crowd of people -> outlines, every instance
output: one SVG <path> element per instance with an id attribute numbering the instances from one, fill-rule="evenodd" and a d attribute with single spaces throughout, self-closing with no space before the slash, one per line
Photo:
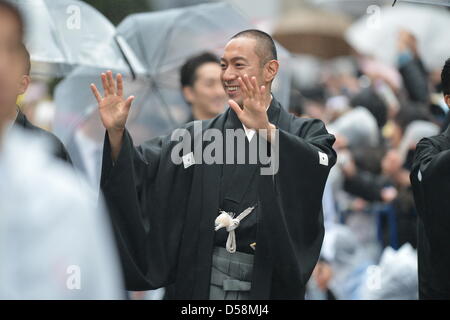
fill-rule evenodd
<path id="1" fill-rule="evenodd" d="M 418 295 L 414 288 L 418 286 L 417 267 L 417 215 L 410 178 L 416 145 L 422 138 L 437 135 L 448 126 L 447 106 L 444 100 L 446 90 L 444 81 L 448 81 L 448 62 L 442 61 L 442 70 L 426 70 L 420 56 L 414 35 L 406 30 L 402 30 L 397 34 L 397 67 L 389 67 L 371 58 L 356 56 L 336 59 L 323 65 L 321 80 L 314 88 L 293 93 L 297 103 L 291 105 L 291 111 L 300 116 L 318 117 L 326 123 L 328 128 L 336 137 L 335 149 L 338 155 L 337 165 L 332 169 L 323 198 L 326 234 L 320 262 L 314 275 L 319 288 L 312 286 L 312 291 L 332 292 L 336 299 L 360 299 L 383 298 L 416 299 Z M 379 281 L 388 278 L 396 284 L 373 286 L 374 269 L 379 271 Z M 382 262 L 384 255 L 390 249 L 399 250 L 397 258 Z"/>

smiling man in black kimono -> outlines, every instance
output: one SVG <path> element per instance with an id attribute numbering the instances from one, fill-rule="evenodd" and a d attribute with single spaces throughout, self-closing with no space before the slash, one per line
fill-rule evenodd
<path id="1" fill-rule="evenodd" d="M 413 189 L 415 202 L 418 213 L 418 263 L 419 285 L 419 299 L 450 299 L 450 177 L 450 126 L 444 132 L 436 136 L 422 139 L 417 145 L 412 170 L 410 176 Z M 446 104 L 450 107 L 450 58 L 445 64 L 441 74 L 443 92 Z"/>
<path id="2" fill-rule="evenodd" d="M 111 72 L 102 75 L 103 97 L 93 84 L 91 88 L 98 101 L 102 121 L 106 129 L 101 186 L 110 210 L 121 254 L 127 286 L 129 290 L 145 290 L 170 285 L 170 299 L 303 299 L 306 284 L 318 259 L 324 233 L 321 202 L 324 187 L 330 168 L 335 164 L 336 155 L 332 147 L 335 140 L 320 120 L 297 118 L 287 113 L 271 94 L 271 87 L 279 66 L 275 45 L 270 35 L 257 30 L 246 30 L 234 36 L 226 46 L 221 61 L 223 85 L 230 99 L 228 110 L 214 119 L 189 123 L 185 127 L 191 145 L 200 144 L 200 153 L 213 142 L 204 137 L 213 129 L 222 133 L 226 145 L 231 142 L 224 132 L 230 130 L 242 131 L 246 147 L 236 149 L 248 156 L 250 141 L 261 139 L 280 154 L 273 175 L 262 174 L 263 163 L 225 164 L 200 162 L 197 154 L 183 154 L 183 162 L 175 165 L 172 152 L 179 142 L 170 136 L 156 138 L 135 148 L 125 125 L 133 97 L 124 100 L 121 74 L 114 80 Z M 234 153 L 234 160 L 241 155 Z"/>

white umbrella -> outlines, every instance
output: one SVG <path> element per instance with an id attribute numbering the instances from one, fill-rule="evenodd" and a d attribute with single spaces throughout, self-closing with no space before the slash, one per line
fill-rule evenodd
<path id="1" fill-rule="evenodd" d="M 447 33 L 450 28 L 450 12 L 439 7 L 427 6 L 419 6 L 411 4 L 397 3 L 394 7 L 390 6 L 383 7 L 379 13 L 375 13 L 364 17 L 353 24 L 346 32 L 346 38 L 349 44 L 362 54 L 370 55 L 390 65 L 396 65 L 397 57 L 397 40 L 399 30 L 404 29 L 410 32 L 416 37 L 418 46 L 418 51 L 422 58 L 427 69 L 432 70 L 437 68 L 441 68 L 444 62 L 450 53 L 450 42 L 444 40 L 448 37 Z"/>
<path id="2" fill-rule="evenodd" d="M 84 66 L 97 67 L 105 69 L 117 69 L 123 72 L 141 72 L 141 67 L 124 40 L 115 38 L 116 31 L 114 26 L 98 11 L 84 2 L 75 0 L 14 0 L 13 2 L 18 6 L 24 16 L 26 27 L 25 44 L 30 52 L 33 65 L 33 74 L 60 76 L 67 75 L 75 66 Z"/>

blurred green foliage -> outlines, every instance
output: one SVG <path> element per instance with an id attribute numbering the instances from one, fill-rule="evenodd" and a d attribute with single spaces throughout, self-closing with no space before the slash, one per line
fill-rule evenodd
<path id="1" fill-rule="evenodd" d="M 118 25 L 124 18 L 130 14 L 135 13 L 142 12 L 151 11 L 151 0 L 82 0 L 91 5 L 97 9 L 115 25 Z"/>

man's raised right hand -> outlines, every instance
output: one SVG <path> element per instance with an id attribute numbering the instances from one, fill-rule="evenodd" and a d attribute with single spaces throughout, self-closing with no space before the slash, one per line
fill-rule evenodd
<path id="1" fill-rule="evenodd" d="M 129 112 L 134 96 L 131 96 L 126 99 L 123 98 L 123 82 L 122 75 L 118 74 L 116 78 L 116 84 L 113 78 L 112 72 L 108 71 L 105 75 L 105 73 L 101 73 L 102 84 L 104 91 L 104 96 L 103 98 L 94 84 L 90 85 L 92 91 L 97 100 L 101 119 L 104 126 L 108 132 L 109 138 L 111 143 L 113 159 L 116 159 L 121 147 L 122 138 Z"/>
<path id="2" fill-rule="evenodd" d="M 108 131 L 108 132 L 113 130 L 122 131 L 124 130 L 126 122 L 132 102 L 134 98 L 132 95 L 125 100 L 123 97 L 123 80 L 121 74 L 117 74 L 116 83 L 114 81 L 112 72 L 108 71 L 105 75 L 105 73 L 101 73 L 102 84 L 104 91 L 104 96 L 103 98 L 94 84 L 90 86 L 93 93 L 97 100 L 101 119 L 104 126 Z"/>

